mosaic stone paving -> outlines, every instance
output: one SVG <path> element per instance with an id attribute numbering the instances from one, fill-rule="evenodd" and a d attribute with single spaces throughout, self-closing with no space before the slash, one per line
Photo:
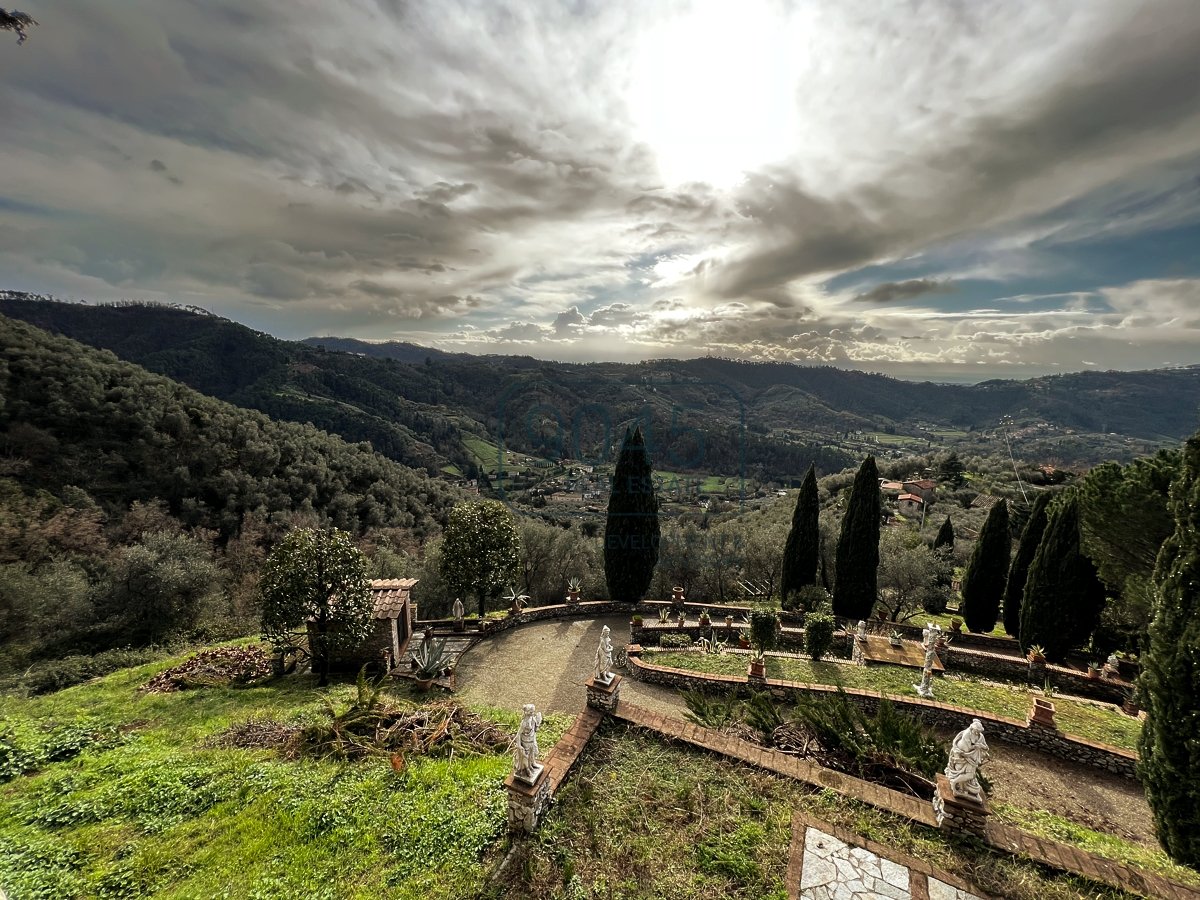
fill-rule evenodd
<path id="1" fill-rule="evenodd" d="M 817 828 L 810 826 L 806 829 L 800 883 L 800 897 L 804 900 L 853 900 L 857 898 L 887 898 L 898 900 L 982 900 L 977 896 L 927 876 L 863 848 L 853 846 Z"/>

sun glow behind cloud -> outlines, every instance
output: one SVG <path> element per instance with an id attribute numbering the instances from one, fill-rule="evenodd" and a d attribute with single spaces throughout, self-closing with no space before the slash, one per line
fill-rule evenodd
<path id="1" fill-rule="evenodd" d="M 680 15 L 653 24 L 637 40 L 626 98 L 635 124 L 634 135 L 649 146 L 668 185 L 703 181 L 716 187 L 733 186 L 750 170 L 781 160 L 795 150 L 797 123 L 795 48 L 791 43 L 792 26 L 776 4 L 752 0 L 733 4 L 718 2 L 698 2 Z"/>

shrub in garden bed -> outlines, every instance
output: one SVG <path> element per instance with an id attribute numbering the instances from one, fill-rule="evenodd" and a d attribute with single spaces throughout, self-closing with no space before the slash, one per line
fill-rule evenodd
<path id="1" fill-rule="evenodd" d="M 665 634 L 660 637 L 659 643 L 661 647 L 673 649 L 686 648 L 691 646 L 693 642 L 689 635 L 685 634 Z"/>

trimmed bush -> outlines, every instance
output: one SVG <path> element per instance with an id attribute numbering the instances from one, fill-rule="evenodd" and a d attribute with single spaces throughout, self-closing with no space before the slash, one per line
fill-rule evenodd
<path id="1" fill-rule="evenodd" d="M 835 627 L 834 617 L 824 612 L 811 612 L 806 615 L 804 621 L 804 641 L 805 651 L 814 661 L 818 661 L 828 653 L 832 644 Z"/>

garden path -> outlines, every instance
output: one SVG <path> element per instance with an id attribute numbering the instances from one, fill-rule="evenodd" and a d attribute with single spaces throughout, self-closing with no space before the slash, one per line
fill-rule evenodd
<path id="1" fill-rule="evenodd" d="M 614 616 L 591 619 L 546 621 L 517 627 L 477 643 L 462 655 L 456 670 L 457 693 L 464 700 L 517 710 L 525 703 L 534 703 L 539 710 L 575 714 L 583 708 L 585 699 L 584 683 L 592 673 L 602 627 L 607 624 L 611 630 L 614 647 L 619 649 L 629 641 L 628 617 Z M 621 685 L 621 698 L 658 713 L 682 717 L 687 707 L 675 691 L 626 678 Z"/>

